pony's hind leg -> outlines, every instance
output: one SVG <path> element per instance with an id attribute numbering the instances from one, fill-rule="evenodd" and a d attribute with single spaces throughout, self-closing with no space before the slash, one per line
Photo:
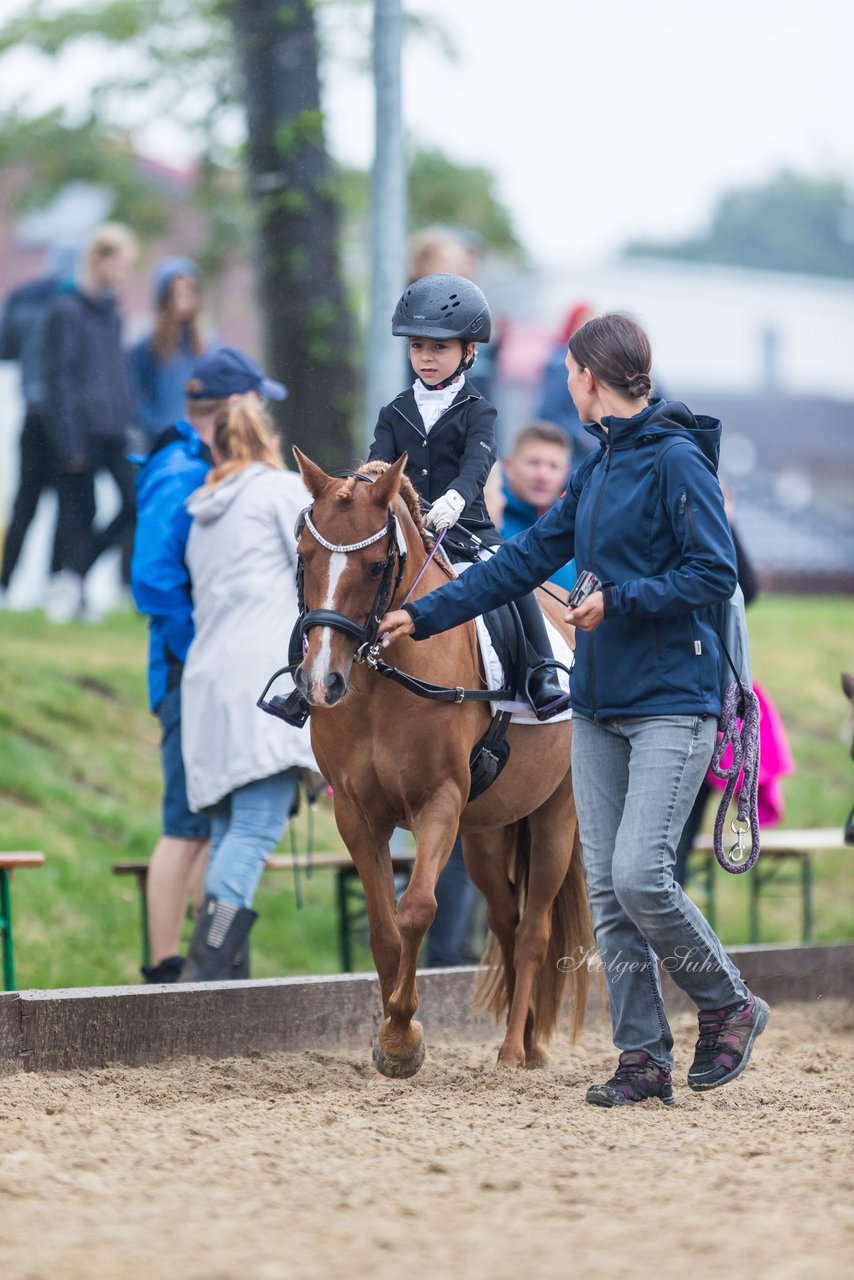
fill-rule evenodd
<path id="1" fill-rule="evenodd" d="M 488 924 L 492 935 L 487 954 L 488 971 L 477 992 L 477 1002 L 498 1019 L 507 1012 L 513 1002 L 516 986 L 515 948 L 519 913 L 516 887 L 509 877 L 509 866 L 516 840 L 517 824 L 504 828 L 496 828 L 464 836 L 463 845 L 466 864 L 470 877 L 485 898 Z M 522 1035 L 519 1031 L 513 1038 L 506 1037 L 499 1054 L 499 1065 L 513 1067 L 525 1065 L 525 1052 Z"/>

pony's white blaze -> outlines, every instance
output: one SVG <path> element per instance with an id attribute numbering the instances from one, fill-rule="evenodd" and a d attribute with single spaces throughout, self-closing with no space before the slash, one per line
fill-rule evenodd
<path id="1" fill-rule="evenodd" d="M 325 689 L 325 680 L 329 673 L 329 667 L 332 627 L 320 627 L 321 641 L 317 655 L 309 673 L 311 686 L 318 684 Z M 340 580 L 347 566 L 347 554 L 342 552 L 332 552 L 329 557 L 327 591 L 321 608 L 330 610 L 334 608 L 335 596 Z"/>

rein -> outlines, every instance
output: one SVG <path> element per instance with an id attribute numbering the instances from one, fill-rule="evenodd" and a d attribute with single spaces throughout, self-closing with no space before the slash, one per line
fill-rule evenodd
<path id="1" fill-rule="evenodd" d="M 391 680 L 418 696 L 432 701 L 449 702 L 512 700 L 516 695 L 512 689 L 476 690 L 433 684 L 403 672 L 380 658 L 379 622 L 391 604 L 400 585 L 407 561 L 406 543 L 393 508 L 389 507 L 387 523 L 376 533 L 353 544 L 332 544 L 320 534 L 312 519 L 312 508 L 307 508 L 299 517 L 295 532 L 298 539 L 306 528 L 324 549 L 345 554 L 363 549 L 389 534 L 389 553 L 374 604 L 365 623 L 361 624 L 337 611 L 324 609 L 304 611 L 304 571 L 300 563 L 297 572 L 298 618 L 291 641 L 289 665 L 276 673 L 261 696 L 263 700 L 272 683 L 279 675 L 292 673 L 302 660 L 306 632 L 313 627 L 328 626 L 351 636 L 359 642 L 353 661 L 364 662 L 379 675 Z M 436 538 L 433 546 L 402 602 L 401 607 L 409 601 L 440 546 L 447 531 L 443 529 Z M 356 472 L 360 479 L 373 483 L 373 478 Z M 397 574 L 394 573 L 395 550 L 397 554 Z"/>

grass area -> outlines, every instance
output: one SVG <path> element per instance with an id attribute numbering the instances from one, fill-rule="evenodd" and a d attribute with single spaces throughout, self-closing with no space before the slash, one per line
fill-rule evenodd
<path id="1" fill-rule="evenodd" d="M 110 874 L 114 862 L 148 858 L 159 832 L 160 786 L 157 721 L 148 713 L 145 690 L 146 624 L 135 616 L 115 616 L 102 626 L 51 627 L 37 614 L 3 613 L 0 622 L 0 847 L 43 850 L 48 857 L 44 869 L 18 872 L 13 883 L 18 986 L 53 987 L 128 982 L 138 979 L 139 928 L 136 883 Z M 843 599 L 761 598 L 749 614 L 755 676 L 771 694 L 783 714 L 799 771 L 785 782 L 786 826 L 841 826 L 854 794 L 854 768 L 840 736 L 845 710 L 838 672 L 854 667 L 854 604 Z M 261 917 L 252 936 L 256 976 L 334 972 L 338 970 L 332 874 L 320 871 L 304 887 L 305 907 L 297 911 L 291 873 L 265 875 L 256 904 Z M 821 855 L 816 864 L 816 936 L 823 940 L 854 937 L 854 908 L 851 904 L 854 850 Z M 720 931 L 727 942 L 744 941 L 747 935 L 747 887 L 743 878 L 716 875 Z M 798 893 L 794 887 L 769 897 L 763 909 L 763 941 L 798 939 Z M 322 804 L 316 823 L 316 849 L 341 847 L 328 804 Z M 305 815 L 297 817 L 297 846 L 305 848 Z M 359 952 L 359 964 L 369 965 L 367 952 Z"/>

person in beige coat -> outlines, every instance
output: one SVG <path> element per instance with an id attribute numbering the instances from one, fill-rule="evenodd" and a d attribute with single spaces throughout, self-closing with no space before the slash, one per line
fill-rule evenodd
<path id="1" fill-rule="evenodd" d="M 280 667 L 297 614 L 294 522 L 311 499 L 298 476 L 284 469 L 273 424 L 255 393 L 231 401 L 216 420 L 213 439 L 214 469 L 186 505 L 193 519 L 187 547 L 187 562 L 192 580 L 195 634 L 187 656 L 182 682 L 182 747 L 190 809 L 211 817 L 211 854 L 205 882 L 205 903 L 194 933 L 180 981 L 207 981 L 232 977 L 257 915 L 251 907 L 265 863 L 279 841 L 295 795 L 300 769 L 314 766 L 308 733 L 262 714 L 255 703 L 272 667 Z"/>

